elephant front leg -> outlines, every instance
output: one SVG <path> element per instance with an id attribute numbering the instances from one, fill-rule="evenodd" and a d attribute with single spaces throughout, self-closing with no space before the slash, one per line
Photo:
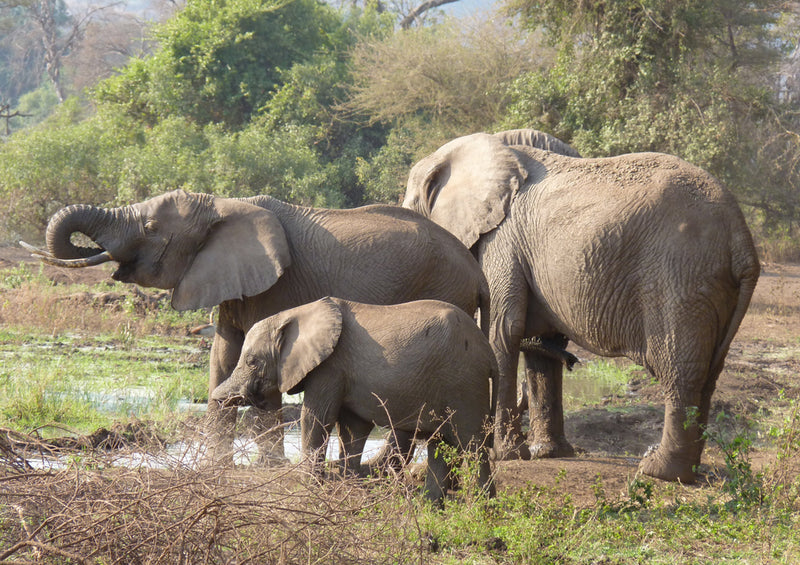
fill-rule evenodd
<path id="1" fill-rule="evenodd" d="M 324 466 L 329 438 L 335 423 L 324 423 L 319 420 L 313 412 L 309 410 L 304 406 L 301 413 L 301 447 L 305 460 L 313 474 L 321 477 L 324 473 Z"/>
<path id="2" fill-rule="evenodd" d="M 524 352 L 528 389 L 528 399 L 530 427 L 529 437 L 531 456 L 536 458 L 572 457 L 575 453 L 574 447 L 567 440 L 564 429 L 563 398 L 563 367 L 560 361 L 536 352 Z M 568 340 L 562 336 L 547 339 L 554 346 L 564 350 Z"/>
<path id="3" fill-rule="evenodd" d="M 528 303 L 528 285 L 520 265 L 515 263 L 508 264 L 508 259 L 484 248 L 480 260 L 489 281 L 491 300 L 491 311 L 489 329 L 489 339 L 496 358 L 498 367 L 495 424 L 494 448 L 496 460 L 522 459 L 527 461 L 531 456 L 526 437 L 522 433 L 521 415 L 517 403 L 517 371 L 519 362 L 520 342 L 525 334 Z"/>
<path id="4" fill-rule="evenodd" d="M 495 417 L 495 432 L 494 447 L 496 460 L 530 459 L 531 455 L 526 439 L 522 432 L 521 414 L 517 404 L 517 371 L 519 359 L 519 342 L 522 336 L 513 336 L 507 334 L 494 336 L 493 345 L 498 363 L 498 376 L 497 407 Z"/>
<path id="5" fill-rule="evenodd" d="M 300 416 L 301 428 L 301 444 L 303 453 L 314 474 L 320 476 L 324 474 L 324 466 L 329 438 L 340 416 L 341 402 L 343 391 L 341 383 L 333 383 L 334 387 L 328 386 L 329 382 L 317 380 L 308 383 L 304 392 L 304 401 Z"/>
<path id="6" fill-rule="evenodd" d="M 251 431 L 255 436 L 259 454 L 257 464 L 265 466 L 279 465 L 288 462 L 284 449 L 284 434 L 282 400 L 281 392 L 275 392 L 265 396 L 259 404 L 252 406 L 253 416 L 250 420 Z"/>
<path id="7" fill-rule="evenodd" d="M 211 394 L 216 387 L 229 377 L 237 363 L 243 341 L 243 333 L 223 324 L 219 321 L 210 354 L 209 399 L 205 422 L 205 431 L 207 439 L 208 458 L 215 464 L 233 465 L 233 444 L 237 414 L 237 406 L 223 406 L 218 402 L 211 399 Z"/>
<path id="8" fill-rule="evenodd" d="M 374 426 L 372 422 L 364 420 L 351 412 L 346 410 L 341 410 L 338 420 L 338 431 L 340 447 L 340 468 L 342 475 L 352 474 L 361 475 L 361 457 L 370 433 Z"/>
<path id="9" fill-rule="evenodd" d="M 216 401 L 211 400 L 211 394 L 215 388 L 230 377 L 238 361 L 244 339 L 244 332 L 236 327 L 227 308 L 220 307 L 217 329 L 210 355 L 209 400 L 206 424 L 211 461 L 229 465 L 233 463 L 233 445 L 238 410 L 235 406 L 223 407 Z M 255 436 L 259 451 L 258 462 L 263 464 L 285 462 L 282 420 L 281 415 L 281 394 L 276 392 L 262 399 L 258 405 L 252 407 L 251 431 Z"/>

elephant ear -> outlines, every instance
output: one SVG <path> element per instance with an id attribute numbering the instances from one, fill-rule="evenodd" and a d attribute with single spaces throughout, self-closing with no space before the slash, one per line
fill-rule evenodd
<path id="1" fill-rule="evenodd" d="M 173 292 L 172 305 L 177 311 L 213 306 L 225 301 L 259 294 L 271 288 L 291 262 L 289 246 L 281 223 L 271 211 L 235 199 L 213 198 L 213 204 L 216 214 L 216 219 L 205 241 Z"/>
<path id="2" fill-rule="evenodd" d="M 420 161 L 411 169 L 403 206 L 420 212 L 455 235 L 466 247 L 472 247 L 481 235 L 494 229 L 504 220 L 514 197 L 527 178 L 528 173 L 519 160 L 517 152 L 503 143 L 501 139 L 489 134 L 480 133 L 455 139 Z"/>
<path id="3" fill-rule="evenodd" d="M 298 385 L 306 375 L 331 355 L 340 337 L 342 326 L 342 314 L 338 305 L 328 297 L 317 301 L 286 311 L 278 327 L 277 341 L 279 354 L 278 367 L 278 384 L 281 392 L 287 392 Z"/>

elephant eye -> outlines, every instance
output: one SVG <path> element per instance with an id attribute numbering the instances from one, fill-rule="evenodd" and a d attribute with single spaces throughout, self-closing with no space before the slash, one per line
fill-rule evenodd
<path id="1" fill-rule="evenodd" d="M 245 358 L 245 363 L 248 367 L 253 368 L 257 368 L 259 364 L 257 359 L 255 356 L 249 355 Z"/>
<path id="2" fill-rule="evenodd" d="M 149 233 L 154 233 L 157 229 L 158 225 L 156 221 L 151 219 L 145 222 L 144 227 L 145 231 Z"/>

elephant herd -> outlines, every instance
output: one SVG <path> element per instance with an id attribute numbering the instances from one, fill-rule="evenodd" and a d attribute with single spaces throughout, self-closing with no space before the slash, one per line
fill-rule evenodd
<path id="1" fill-rule="evenodd" d="M 261 431 L 260 458 L 282 460 L 281 393 L 305 391 L 301 420 L 303 451 L 314 456 L 337 424 L 344 470 L 356 470 L 366 436 L 374 425 L 392 426 L 392 442 L 406 459 L 416 437 L 431 437 L 478 453 L 481 484 L 491 493 L 488 447 L 497 459 L 570 456 L 574 451 L 563 431 L 562 372 L 568 340 L 600 356 L 627 356 L 660 382 L 666 395 L 662 441 L 640 461 L 641 472 L 660 479 L 692 482 L 704 446 L 702 428 L 708 421 L 711 398 L 728 349 L 748 307 L 761 269 L 751 236 L 735 197 L 710 174 L 671 155 L 642 153 L 606 158 L 584 158 L 562 141 L 532 129 L 458 137 L 413 165 L 402 207 L 375 205 L 346 210 L 315 209 L 286 204 L 268 196 L 234 199 L 174 191 L 137 204 L 109 209 L 80 205 L 67 206 L 52 217 L 46 231 L 46 250 L 34 250 L 43 261 L 63 267 L 83 267 L 110 261 L 118 263 L 113 279 L 172 291 L 172 307 L 182 310 L 220 305 L 211 353 L 208 415 L 211 447 L 216 458 L 229 458 L 238 402 L 251 404 Z M 517 406 L 517 366 L 524 338 L 537 338 L 543 346 L 522 348 L 529 394 L 530 429 L 525 439 Z M 448 486 L 448 468 L 434 449 L 429 450 L 428 497 L 439 501 Z M 98 247 L 79 247 L 70 242 L 73 232 L 85 233 Z M 480 330 L 472 318 L 478 311 Z"/>

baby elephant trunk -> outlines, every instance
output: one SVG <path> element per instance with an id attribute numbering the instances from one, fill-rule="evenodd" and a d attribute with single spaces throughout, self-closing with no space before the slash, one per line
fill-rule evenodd
<path id="1" fill-rule="evenodd" d="M 224 406 L 235 406 L 252 404 L 252 400 L 251 396 L 248 392 L 248 384 L 249 380 L 246 374 L 237 368 L 228 379 L 215 388 L 211 395 L 211 399 L 218 402 Z"/>

